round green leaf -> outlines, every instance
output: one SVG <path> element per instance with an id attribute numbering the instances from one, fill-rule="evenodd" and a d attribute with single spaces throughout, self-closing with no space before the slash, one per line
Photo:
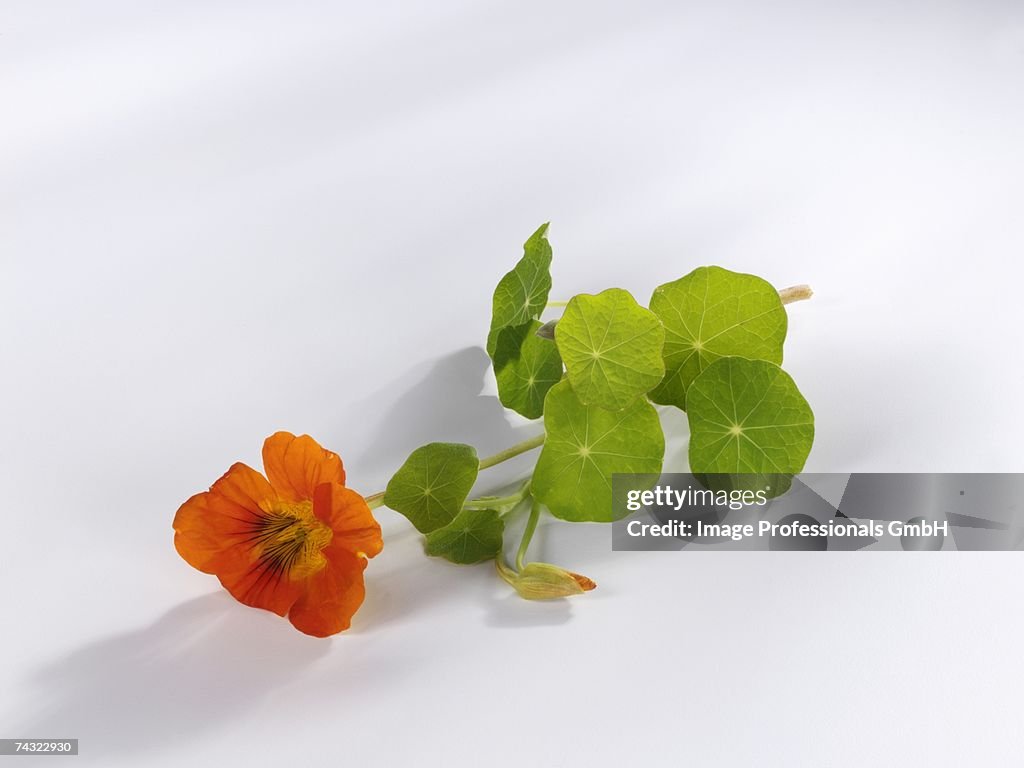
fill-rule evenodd
<path id="1" fill-rule="evenodd" d="M 500 280 L 493 295 L 491 328 L 487 344 L 487 351 L 493 357 L 498 334 L 502 328 L 522 326 L 539 317 L 546 305 L 552 283 L 549 270 L 552 259 L 552 250 L 547 239 L 548 224 L 544 223 L 524 244 L 524 254 L 511 271 Z"/>
<path id="2" fill-rule="evenodd" d="M 813 443 L 814 421 L 812 410 L 789 375 L 773 363 L 736 357 L 724 357 L 710 364 L 692 383 L 687 395 L 690 432 L 689 460 L 692 472 L 703 474 L 739 474 L 752 476 L 748 485 L 760 485 L 760 478 L 778 477 L 772 490 L 778 493 L 788 486 L 788 477 L 802 470 Z"/>
<path id="3" fill-rule="evenodd" d="M 475 449 L 469 445 L 449 443 L 430 443 L 415 450 L 387 484 L 383 501 L 386 506 L 404 515 L 421 533 L 428 533 L 451 523 L 459 513 L 476 479 L 479 469 L 479 461 Z"/>
<path id="4" fill-rule="evenodd" d="M 659 286 L 651 297 L 650 308 L 663 322 L 666 332 L 664 359 L 667 376 L 649 395 L 654 402 L 685 408 L 688 388 L 696 377 L 714 361 L 724 356 L 737 356 L 781 364 L 787 328 L 787 314 L 775 288 L 763 279 L 752 275 L 733 272 L 719 267 L 700 267 L 679 280 Z"/>
<path id="5" fill-rule="evenodd" d="M 536 332 L 542 325 L 535 320 L 525 325 L 501 329 L 498 334 L 493 356 L 493 362 L 501 404 L 528 418 L 535 419 L 542 415 L 544 398 L 548 390 L 561 379 L 563 371 L 562 362 L 557 347 L 553 341 L 538 337 Z"/>
<path id="6" fill-rule="evenodd" d="M 639 399 L 622 411 L 612 412 L 600 407 L 581 403 L 567 380 L 551 388 L 547 395 L 544 412 L 546 439 L 535 470 L 531 487 L 534 494 L 555 516 L 572 521 L 610 522 L 616 518 L 612 502 L 612 473 L 660 473 L 664 454 L 664 437 L 657 412 L 646 399 Z"/>
<path id="7" fill-rule="evenodd" d="M 500 553 L 503 543 L 504 523 L 498 512 L 492 509 L 464 509 L 451 523 L 426 535 L 426 550 L 428 555 L 442 557 L 456 564 L 473 564 L 492 559 Z"/>
<path id="8" fill-rule="evenodd" d="M 555 338 L 573 388 L 582 403 L 601 406 L 610 410 L 622 410 L 661 381 L 665 372 L 662 353 L 666 332 L 657 316 L 640 306 L 627 291 L 613 287 L 596 295 L 579 295 L 570 300 L 562 317 L 555 327 Z"/>

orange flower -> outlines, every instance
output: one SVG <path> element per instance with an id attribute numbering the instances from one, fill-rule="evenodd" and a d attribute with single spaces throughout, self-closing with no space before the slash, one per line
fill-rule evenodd
<path id="1" fill-rule="evenodd" d="M 279 432 L 266 439 L 262 452 L 266 477 L 243 463 L 236 463 L 207 491 L 193 496 L 178 509 L 174 522 L 176 551 L 194 568 L 216 575 L 226 589 L 240 602 L 286 616 L 297 629 L 311 635 L 324 637 L 347 629 L 365 594 L 363 574 L 368 559 L 377 555 L 383 547 L 381 530 L 363 497 L 345 486 L 345 473 L 340 456 L 324 449 L 310 436 Z"/>

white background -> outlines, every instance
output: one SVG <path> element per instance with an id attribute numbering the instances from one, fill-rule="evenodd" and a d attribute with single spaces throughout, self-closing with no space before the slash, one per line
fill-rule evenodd
<path id="1" fill-rule="evenodd" d="M 757 554 L 611 553 L 608 528 L 554 524 L 541 528 L 535 556 L 586 572 L 600 588 L 569 603 L 530 604 L 514 599 L 488 566 L 462 569 L 425 558 L 404 519 L 382 509 L 387 548 L 367 569 L 369 596 L 351 631 L 327 642 L 304 637 L 274 615 L 241 607 L 175 555 L 170 524 L 177 506 L 239 459 L 258 466 L 262 438 L 278 429 L 310 433 L 343 455 L 353 487 L 376 492 L 413 446 L 434 439 L 471 441 L 485 455 L 533 432 L 495 404 L 483 351 L 493 285 L 521 254 L 521 242 L 546 219 L 555 251 L 553 299 L 620 284 L 645 302 L 654 286 L 709 262 L 817 289 L 813 301 L 792 307 L 786 364 L 816 411 L 818 435 L 809 471 L 1024 471 L 1020 286 L 1024 231 L 1024 6 L 1015 2 L 495 2 L 377 3 L 105 2 L 6 2 L 0 15 L 0 485 L 0 607 L 0 737 L 80 737 L 82 766 L 270 765 L 301 758 L 339 765 L 718 765 L 1013 764 L 1021 761 L 1022 559 L 1016 554 L 770 556 Z M 667 469 L 683 469 L 685 419 L 674 418 Z M 522 461 L 483 481 L 486 490 L 528 468 Z"/>

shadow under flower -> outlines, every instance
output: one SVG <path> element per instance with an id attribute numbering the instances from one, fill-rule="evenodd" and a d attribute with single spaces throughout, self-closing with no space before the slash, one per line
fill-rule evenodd
<path id="1" fill-rule="evenodd" d="M 227 721 L 242 716 L 330 650 L 331 644 L 296 633 L 288 623 L 264 611 L 242 610 L 226 593 L 218 592 L 179 604 L 147 627 L 94 642 L 37 671 L 30 679 L 37 698 L 26 705 L 23 719 L 11 732 L 30 734 L 69 734 L 81 740 L 81 755 L 96 758 L 116 754 L 136 754 L 178 741 L 185 742 L 202 732 L 214 730 Z"/>

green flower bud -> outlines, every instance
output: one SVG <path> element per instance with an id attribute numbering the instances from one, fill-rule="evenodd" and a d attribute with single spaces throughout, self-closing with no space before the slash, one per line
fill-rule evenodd
<path id="1" fill-rule="evenodd" d="M 582 594 L 595 588 L 597 583 L 586 577 L 566 570 L 552 564 L 537 562 L 531 562 L 524 566 L 514 578 L 507 579 L 521 597 L 531 600 L 546 600 Z"/>

